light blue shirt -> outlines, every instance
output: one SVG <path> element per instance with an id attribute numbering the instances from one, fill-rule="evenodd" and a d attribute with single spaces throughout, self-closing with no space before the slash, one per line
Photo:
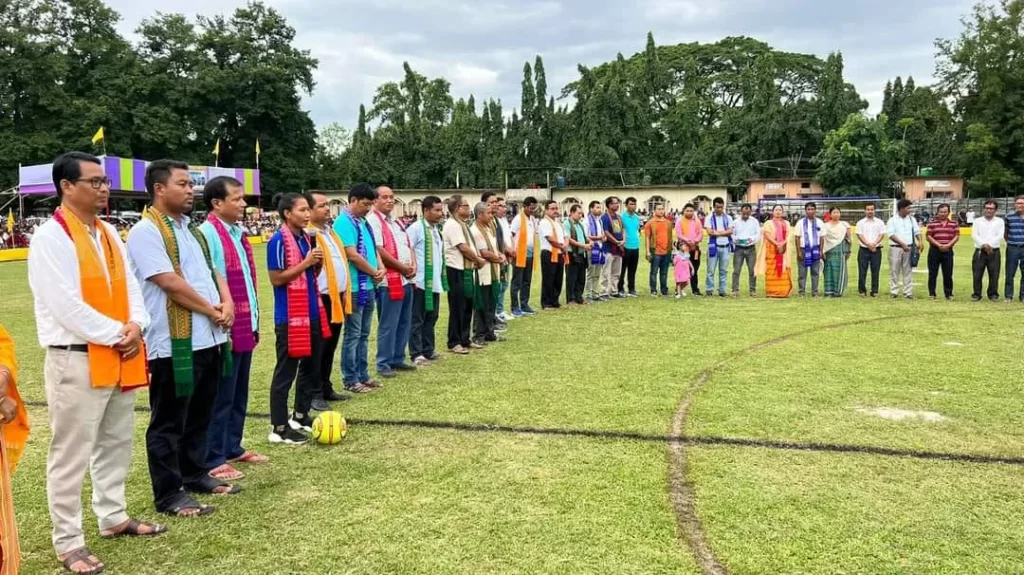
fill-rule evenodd
<path id="1" fill-rule="evenodd" d="M 624 245 L 625 249 L 637 250 L 641 248 L 640 239 L 640 219 L 639 215 L 626 212 L 621 215 L 625 234 Z"/>
<path id="2" fill-rule="evenodd" d="M 734 231 L 733 236 L 737 246 L 750 246 L 758 244 L 761 238 L 761 227 L 759 223 L 755 218 L 751 217 L 745 220 L 741 217 L 733 220 L 733 227 Z"/>
<path id="3" fill-rule="evenodd" d="M 897 216 L 890 218 L 887 223 L 887 234 L 890 238 L 894 236 L 898 238 L 904 243 L 908 245 L 912 243 L 914 238 L 920 235 L 920 228 L 916 220 L 911 214 L 904 218 Z M 893 241 L 892 245 L 896 245 Z"/>
<path id="4" fill-rule="evenodd" d="M 426 259 L 425 255 L 426 245 L 423 221 L 421 220 L 413 223 L 407 228 L 406 232 L 416 258 L 416 275 L 413 281 L 417 289 L 426 290 L 425 281 Z M 445 267 L 443 241 L 437 226 L 428 226 L 431 230 L 432 239 L 433 265 L 432 291 L 439 294 L 443 292 L 442 272 Z"/>
<path id="5" fill-rule="evenodd" d="M 128 252 L 133 272 L 142 286 L 143 298 L 152 321 L 150 327 L 145 336 L 149 360 L 171 358 L 171 342 L 167 310 L 167 295 L 149 278 L 166 273 L 175 273 L 160 232 L 149 219 L 142 219 L 132 228 L 127 241 Z M 171 226 L 179 248 L 180 266 L 184 280 L 202 297 L 213 305 L 220 304 L 219 292 L 198 241 L 187 228 L 190 219 L 183 215 L 180 222 L 171 219 Z M 192 351 L 199 351 L 225 343 L 228 335 L 209 318 L 203 314 L 192 312 Z"/>
<path id="6" fill-rule="evenodd" d="M 370 268 L 377 269 L 378 265 L 377 249 L 369 227 L 365 218 L 357 219 L 358 229 L 353 224 L 350 214 L 342 213 L 336 219 L 334 223 L 334 229 L 342 241 L 345 247 L 357 248 L 360 237 L 362 238 L 366 253 L 365 258 Z M 358 270 L 349 258 L 350 277 L 358 288 Z"/>
<path id="7" fill-rule="evenodd" d="M 245 233 L 241 226 L 229 224 L 221 220 L 227 231 L 241 262 L 246 289 L 251 311 L 251 324 L 255 330 L 259 324 L 258 300 L 254 282 L 254 271 L 250 267 L 242 242 L 249 241 L 245 237 Z M 212 262 L 222 277 L 227 278 L 225 255 L 223 246 L 219 235 L 213 225 L 207 221 L 200 225 L 199 229 L 207 240 Z"/>
<path id="8" fill-rule="evenodd" d="M 733 219 L 727 214 L 718 215 L 713 213 L 705 217 L 705 230 L 726 231 L 733 227 Z M 726 247 L 730 245 L 730 236 L 717 236 L 713 238 L 709 237 L 709 241 L 715 240 L 717 246 Z"/>

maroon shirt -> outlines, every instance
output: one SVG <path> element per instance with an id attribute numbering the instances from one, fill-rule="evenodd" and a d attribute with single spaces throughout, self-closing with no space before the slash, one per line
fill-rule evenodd
<path id="1" fill-rule="evenodd" d="M 940 244 L 945 245 L 952 241 L 955 237 L 959 235 L 959 227 L 955 222 L 948 220 L 941 220 L 934 218 L 927 225 L 927 236 L 933 238 Z"/>

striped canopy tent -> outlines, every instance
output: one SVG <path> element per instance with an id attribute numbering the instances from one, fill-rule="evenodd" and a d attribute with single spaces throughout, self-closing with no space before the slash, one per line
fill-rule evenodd
<path id="1" fill-rule="evenodd" d="M 112 180 L 111 192 L 126 196 L 145 194 L 145 172 L 148 162 L 140 159 L 121 158 L 112 156 L 101 156 L 105 173 Z M 195 183 L 195 192 L 201 192 L 207 180 L 220 176 L 230 176 L 241 182 L 246 196 L 260 196 L 260 172 L 256 169 L 230 168 L 199 166 L 190 166 L 190 173 Z M 23 195 L 48 195 L 55 194 L 56 190 L 52 181 L 52 164 L 35 165 L 19 167 L 19 177 L 18 194 Z"/>

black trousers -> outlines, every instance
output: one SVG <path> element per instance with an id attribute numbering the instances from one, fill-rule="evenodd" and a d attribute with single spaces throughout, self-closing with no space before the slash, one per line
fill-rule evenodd
<path id="1" fill-rule="evenodd" d="M 934 247 L 930 247 L 927 258 L 928 274 L 928 288 L 929 296 L 935 297 L 939 272 L 941 268 L 943 283 L 943 291 L 945 297 L 952 297 L 953 293 L 953 251 L 943 252 Z"/>
<path id="2" fill-rule="evenodd" d="M 691 253 L 691 263 L 693 267 L 693 273 L 691 276 L 690 286 L 691 290 L 694 295 L 700 295 L 699 285 L 701 282 L 697 280 L 700 277 L 699 272 L 702 260 L 702 252 L 699 250 Z"/>
<path id="3" fill-rule="evenodd" d="M 618 292 L 623 294 L 625 285 L 628 283 L 629 293 L 636 293 L 636 274 L 639 262 L 640 249 L 626 249 L 624 257 L 620 276 L 618 282 Z"/>
<path id="4" fill-rule="evenodd" d="M 288 357 L 287 325 L 275 326 L 277 362 L 272 377 L 270 399 L 271 423 L 275 428 L 288 424 L 288 399 L 293 382 L 295 382 L 295 395 L 294 412 L 300 415 L 308 415 L 313 396 L 321 386 L 320 368 L 323 351 L 323 340 L 318 318 L 313 318 L 311 333 L 311 356 L 301 359 Z"/>
<path id="5" fill-rule="evenodd" d="M 999 280 L 1001 268 L 1001 264 L 1000 249 L 997 248 L 992 250 L 990 254 L 986 254 L 983 250 L 976 249 L 972 260 L 973 280 L 973 295 L 976 297 L 981 297 L 983 277 L 987 270 L 989 278 L 989 283 L 986 295 L 991 299 L 999 298 Z"/>
<path id="6" fill-rule="evenodd" d="M 473 309 L 473 341 L 479 343 L 485 341 L 496 341 L 495 327 L 496 319 L 496 297 L 492 285 L 476 287 L 480 290 L 481 307 Z"/>
<path id="7" fill-rule="evenodd" d="M 529 307 L 530 292 L 532 287 L 533 258 L 528 256 L 524 268 L 513 267 L 513 272 L 510 291 L 511 305 L 513 311 L 520 310 L 525 307 Z"/>
<path id="8" fill-rule="evenodd" d="M 566 303 L 575 303 L 584 304 L 584 292 L 587 278 L 588 260 L 587 256 L 571 256 L 570 264 L 566 268 Z"/>
<path id="9" fill-rule="evenodd" d="M 426 311 L 426 291 L 414 287 L 414 296 L 409 347 L 409 354 L 412 359 L 422 356 L 429 358 L 435 353 L 435 328 L 439 317 L 440 297 L 437 293 L 430 294 L 434 304 L 431 312 Z"/>
<path id="10" fill-rule="evenodd" d="M 330 324 L 330 325 L 331 334 L 329 338 L 323 340 L 323 346 L 320 364 L 320 387 L 314 391 L 313 398 L 327 398 L 335 392 L 331 379 L 334 366 L 334 360 L 336 351 L 343 334 L 344 324 Z M 330 297 L 322 293 L 321 298 L 327 317 L 331 318 L 332 308 Z M 342 304 L 344 307 L 344 296 L 342 296 Z"/>
<path id="11" fill-rule="evenodd" d="M 541 263 L 542 281 L 541 302 L 542 308 L 555 308 L 560 307 L 559 301 L 563 285 L 564 263 L 560 257 L 557 262 L 551 262 L 551 252 L 548 250 L 542 250 L 541 254 L 542 258 Z"/>
<path id="12" fill-rule="evenodd" d="M 871 278 L 871 295 L 877 295 L 879 291 L 879 279 L 882 256 L 881 247 L 872 253 L 868 248 L 860 247 L 858 253 L 858 294 L 867 294 L 866 283 L 868 271 L 870 268 Z"/>
<path id="13" fill-rule="evenodd" d="M 190 397 L 178 397 L 173 374 L 172 358 L 150 360 L 149 367 L 152 375 L 149 392 L 150 421 L 146 434 L 147 456 L 156 510 L 160 512 L 168 510 L 184 489 L 193 489 L 208 481 L 208 469 L 205 465 L 207 450 L 207 436 L 222 370 L 220 346 L 193 352 L 193 367 L 194 389 Z"/>
<path id="14" fill-rule="evenodd" d="M 471 297 L 467 297 L 464 287 L 463 280 L 464 271 L 450 267 L 446 267 L 446 271 L 449 285 L 448 298 L 449 315 L 447 348 L 451 349 L 457 346 L 469 347 L 470 343 L 470 333 L 473 308 L 473 302 Z"/>

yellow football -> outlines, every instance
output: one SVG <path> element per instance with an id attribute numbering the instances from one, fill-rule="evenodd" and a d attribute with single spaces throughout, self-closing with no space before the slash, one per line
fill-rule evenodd
<path id="1" fill-rule="evenodd" d="M 340 413 L 333 411 L 328 412 L 324 412 L 317 416 L 312 427 L 312 438 L 321 444 L 330 445 L 340 443 L 347 433 L 347 423 Z"/>

